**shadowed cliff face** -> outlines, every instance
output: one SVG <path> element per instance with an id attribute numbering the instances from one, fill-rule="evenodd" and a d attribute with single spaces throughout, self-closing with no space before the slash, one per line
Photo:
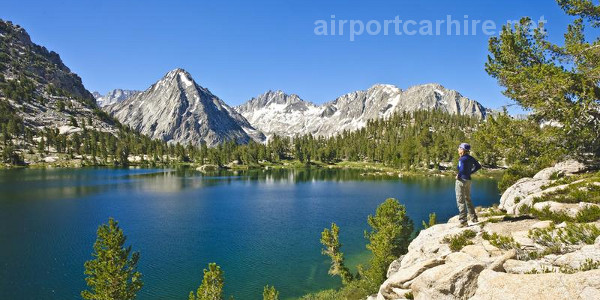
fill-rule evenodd
<path id="1" fill-rule="evenodd" d="M 196 84 L 189 73 L 181 69 L 171 71 L 145 91 L 136 94 L 119 103 L 105 107 L 108 112 L 123 123 L 152 138 L 157 138 L 169 142 L 199 145 L 204 142 L 209 146 L 214 146 L 230 140 L 240 143 L 246 143 L 251 140 L 264 141 L 264 136 L 250 125 L 247 120 L 232 109 L 208 90 Z"/>
<path id="2" fill-rule="evenodd" d="M 344 130 L 355 130 L 364 127 L 368 120 L 389 117 L 395 113 L 422 110 L 438 110 L 455 114 L 471 116 L 483 119 L 486 115 L 486 109 L 479 103 L 464 97 L 456 91 L 446 89 L 442 86 L 437 84 L 429 84 L 412 87 L 404 91 L 392 85 L 384 85 L 380 84 L 363 91 L 352 92 L 320 106 L 303 100 L 296 95 L 288 95 L 281 91 L 270 91 L 234 108 L 240 113 L 256 128 L 268 135 L 274 134 L 291 137 L 297 134 L 311 134 L 319 136 L 331 136 Z"/>
<path id="3" fill-rule="evenodd" d="M 35 83 L 44 88 L 51 84 L 56 88 L 63 90 L 71 96 L 78 98 L 80 102 L 84 104 L 88 107 L 92 107 L 94 98 L 92 94 L 85 89 L 79 76 L 71 71 L 62 61 L 59 55 L 53 51 L 49 51 L 44 47 L 33 43 L 28 33 L 21 27 L 0 19 L 0 50 L 3 54 L 0 71 L 7 79 L 16 78 L 20 75 L 24 75 Z"/>

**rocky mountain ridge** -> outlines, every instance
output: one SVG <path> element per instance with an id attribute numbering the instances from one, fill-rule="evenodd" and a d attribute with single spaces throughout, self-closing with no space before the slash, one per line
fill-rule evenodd
<path id="1" fill-rule="evenodd" d="M 36 131 L 47 128 L 67 128 L 73 119 L 87 119 L 92 127 L 102 131 L 115 131 L 113 121 L 96 108 L 94 96 L 83 86 L 81 78 L 70 70 L 62 61 L 58 54 L 32 42 L 28 33 L 21 26 L 0 19 L 0 87 L 0 99 L 2 99 L 3 113 L 2 119 L 11 118 L 20 120 L 25 128 Z"/>
<path id="2" fill-rule="evenodd" d="M 62 61 L 58 54 L 32 42 L 28 33 L 21 27 L 9 21 L 0 20 L 0 41 L 2 55 L 1 60 L 3 65 L 1 70 L 6 80 L 17 79 L 20 75 L 28 78 L 45 87 L 51 85 L 56 89 L 64 92 L 89 104 L 94 100 L 93 96 L 83 85 L 80 77 L 69 69 Z"/>
<path id="3" fill-rule="evenodd" d="M 232 140 L 238 143 L 246 143 L 252 140 L 260 142 L 264 141 L 264 135 L 252 127 L 248 121 L 207 89 L 197 84 L 189 73 L 179 68 L 169 72 L 161 79 L 144 91 L 137 93 L 121 102 L 104 107 L 106 111 L 124 124 L 128 125 L 139 132 L 153 138 L 161 139 L 168 142 L 199 145 L 203 142 L 210 147 Z"/>
<path id="4" fill-rule="evenodd" d="M 318 136 L 331 136 L 346 130 L 356 130 L 365 126 L 368 120 L 389 117 L 393 114 L 398 112 L 436 109 L 453 114 L 466 115 L 482 119 L 486 117 L 487 111 L 480 103 L 464 97 L 456 91 L 447 89 L 438 84 L 428 84 L 416 86 L 403 90 L 393 85 L 377 84 L 364 91 L 356 91 L 342 96 L 330 102 L 319 105 L 303 100 L 296 94 L 289 95 L 281 91 L 269 91 L 252 99 L 241 105 L 235 107 L 236 111 L 243 115 L 253 126 L 267 135 L 276 135 L 292 137 L 296 135 L 311 134 Z"/>

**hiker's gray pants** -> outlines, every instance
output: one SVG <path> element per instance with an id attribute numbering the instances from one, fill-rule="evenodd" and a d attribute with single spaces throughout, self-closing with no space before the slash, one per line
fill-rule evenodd
<path id="1" fill-rule="evenodd" d="M 473 220 L 477 220 L 474 207 L 471 200 L 471 180 L 464 180 L 456 180 L 456 184 L 455 188 L 457 205 L 459 210 L 459 219 L 461 223 L 467 223 L 467 211 Z"/>

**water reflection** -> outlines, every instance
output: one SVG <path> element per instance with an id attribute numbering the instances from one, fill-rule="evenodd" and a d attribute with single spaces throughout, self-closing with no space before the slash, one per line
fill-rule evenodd
<path id="1" fill-rule="evenodd" d="M 107 168 L 85 168 L 76 170 L 64 169 L 32 169 L 4 170 L 0 172 L 0 201 L 8 201 L 18 199 L 66 199 L 83 197 L 89 195 L 101 193 L 115 188 L 120 189 L 124 188 L 159 193 L 176 193 L 186 189 L 206 188 L 218 185 L 227 185 L 233 182 L 290 183 L 298 183 L 320 181 L 332 181 L 336 182 L 355 181 L 399 181 L 417 189 L 425 191 L 436 191 L 447 186 L 449 178 L 430 177 L 425 180 L 421 177 L 407 177 L 399 178 L 395 176 L 365 174 L 364 171 L 352 169 L 331 169 L 327 168 L 313 169 L 281 169 L 259 170 L 222 170 L 206 173 L 202 173 L 190 168 L 162 169 L 147 169 L 133 168 L 129 169 Z M 490 184 L 495 185 L 495 181 L 483 181 Z"/>
<path id="2" fill-rule="evenodd" d="M 220 177 L 224 176 L 229 177 L 234 176 L 251 181 L 276 181 L 274 182 L 288 181 L 294 183 L 313 181 L 317 180 L 322 181 L 361 181 L 384 180 L 396 179 L 399 178 L 395 176 L 379 175 L 366 175 L 364 171 L 353 169 L 334 169 L 326 168 L 308 169 L 279 169 L 257 170 L 247 170 L 231 171 L 225 170 L 208 173 L 205 174 L 208 176 Z"/>

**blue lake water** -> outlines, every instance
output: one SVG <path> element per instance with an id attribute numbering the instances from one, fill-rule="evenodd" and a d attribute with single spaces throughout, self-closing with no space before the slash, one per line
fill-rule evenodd
<path id="1" fill-rule="evenodd" d="M 202 279 L 202 270 L 211 262 L 216 262 L 224 270 L 226 296 L 232 295 L 239 299 L 261 299 L 264 284 L 275 285 L 282 299 L 298 297 L 306 293 L 341 286 L 340 279 L 328 276 L 329 260 L 321 255 L 320 232 L 334 221 L 341 227 L 340 237 L 348 264 L 354 266 L 368 258 L 363 233 L 368 227 L 366 220 L 386 198 L 392 197 L 400 200 L 417 227 L 434 211 L 441 222 L 458 213 L 454 193 L 454 180 L 447 178 L 364 178 L 357 170 L 282 170 L 218 173 L 209 176 L 190 170 L 114 169 L 89 169 L 33 170 L 0 170 L 0 299 L 79 299 L 80 291 L 86 288 L 83 263 L 90 259 L 98 225 L 105 223 L 111 216 L 118 220 L 134 250 L 142 252 L 139 266 L 145 284 L 137 299 L 187 299 L 189 291 L 197 289 Z M 488 206 L 498 202 L 499 197 L 495 179 L 475 179 L 472 192 L 474 204 Z"/>

